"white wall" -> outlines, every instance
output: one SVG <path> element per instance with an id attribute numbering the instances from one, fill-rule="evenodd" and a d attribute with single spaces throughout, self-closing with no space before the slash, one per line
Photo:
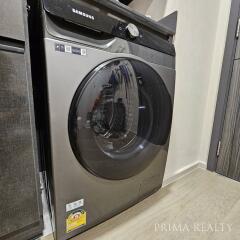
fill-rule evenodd
<path id="1" fill-rule="evenodd" d="M 131 2 L 129 6 L 135 10 L 140 12 L 141 13 L 145 14 L 150 5 L 151 5 L 152 1 L 153 0 L 133 0 L 135 1 Z"/>
<path id="2" fill-rule="evenodd" d="M 168 0 L 157 0 L 159 1 L 154 0 L 150 0 L 151 2 L 151 3 L 149 7 L 146 12 L 146 14 L 151 16 L 153 19 L 158 20 L 162 18 L 165 14 L 168 3 Z"/>
<path id="3" fill-rule="evenodd" d="M 162 17 L 162 11 L 158 10 L 162 2 L 165 8 L 164 13 L 165 16 L 176 10 L 178 11 L 178 24 L 175 42 L 177 55 L 176 68 L 177 72 L 176 79 L 176 88 L 175 103 L 172 132 L 167 165 L 165 175 L 165 180 L 198 162 L 207 163 L 208 153 L 218 88 L 225 43 L 230 6 L 230 0 L 168 0 L 166 3 L 165 0 L 152 0 L 148 8 L 141 11 L 152 16 L 153 19 L 158 20 Z"/>

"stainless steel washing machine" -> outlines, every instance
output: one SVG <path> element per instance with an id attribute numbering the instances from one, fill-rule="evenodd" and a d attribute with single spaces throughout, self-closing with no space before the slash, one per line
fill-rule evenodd
<path id="1" fill-rule="evenodd" d="M 161 187 L 166 163 L 172 118 L 175 81 L 175 52 L 171 35 L 167 30 L 157 25 L 139 22 L 131 16 L 126 16 L 122 13 L 118 15 L 118 9 L 110 11 L 106 6 L 102 6 L 100 1 L 78 1 L 72 0 L 62 1 L 43 0 L 43 38 L 45 53 L 46 68 L 47 96 L 49 115 L 49 130 L 51 154 L 47 164 L 48 179 L 56 240 L 63 240 L 74 236 L 108 219 L 133 205 L 155 192 Z"/>

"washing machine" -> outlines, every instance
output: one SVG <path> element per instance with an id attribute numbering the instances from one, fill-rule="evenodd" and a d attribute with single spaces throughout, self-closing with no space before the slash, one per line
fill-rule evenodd
<path id="1" fill-rule="evenodd" d="M 175 79 L 175 51 L 171 34 L 166 29 L 148 21 L 139 22 L 134 17 L 126 14 L 127 8 L 120 5 L 114 10 L 109 8 L 100 1 L 54 0 L 42 0 L 43 41 L 45 54 L 48 119 L 50 157 L 46 160 L 50 203 L 55 236 L 57 240 L 63 240 L 68 239 L 89 229 L 123 211 L 155 192 L 161 188 L 167 157 L 173 110 Z M 143 16 L 137 14 L 138 18 L 145 20 Z M 118 8 L 124 8 L 120 14 Z"/>

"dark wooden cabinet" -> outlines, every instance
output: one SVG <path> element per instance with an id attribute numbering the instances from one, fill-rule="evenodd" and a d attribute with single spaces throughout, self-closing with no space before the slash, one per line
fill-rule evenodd
<path id="1" fill-rule="evenodd" d="M 16 0 L 18 1 L 8 0 L 1 5 L 0 12 L 1 17 L 0 22 L 0 240 L 21 240 L 30 239 L 39 236 L 43 229 L 38 167 L 38 159 L 36 140 L 36 135 L 33 102 L 28 45 L 27 32 L 23 33 L 24 25 L 24 15 L 28 13 L 23 8 L 24 1 Z M 8 20 L 6 12 L 11 10 L 16 13 L 11 13 L 9 16 L 15 15 L 20 18 Z M 2 12 L 5 12 L 3 19 Z"/>

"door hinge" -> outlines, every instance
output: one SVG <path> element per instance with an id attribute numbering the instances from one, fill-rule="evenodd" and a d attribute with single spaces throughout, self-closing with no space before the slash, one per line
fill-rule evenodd
<path id="1" fill-rule="evenodd" d="M 217 153 L 216 154 L 218 158 L 220 155 L 221 145 L 221 141 L 219 141 L 218 144 L 217 149 Z"/>
<path id="2" fill-rule="evenodd" d="M 240 33 L 240 17 L 238 20 L 236 32 L 236 37 L 238 40 Z"/>

